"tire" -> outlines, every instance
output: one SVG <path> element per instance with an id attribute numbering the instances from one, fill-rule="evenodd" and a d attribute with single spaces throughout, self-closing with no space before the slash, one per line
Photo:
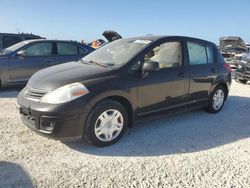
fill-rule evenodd
<path id="1" fill-rule="evenodd" d="M 224 87 L 220 86 L 217 86 L 213 91 L 210 96 L 209 99 L 207 110 L 209 112 L 214 113 L 218 113 L 222 108 L 224 104 L 226 97 L 226 93 Z M 218 98 L 221 97 L 220 99 Z M 219 103 L 216 103 L 217 102 Z M 216 105 L 217 104 L 219 105 Z"/>
<path id="2" fill-rule="evenodd" d="M 239 79 L 239 82 L 243 84 L 246 84 L 247 82 L 247 80 L 241 79 Z"/>
<path id="3" fill-rule="evenodd" d="M 118 102 L 108 99 L 107 99 L 98 103 L 91 111 L 88 117 L 85 125 L 83 134 L 86 141 L 90 144 L 101 147 L 107 146 L 113 144 L 119 140 L 121 138 L 125 131 L 128 124 L 128 114 L 125 108 Z"/>

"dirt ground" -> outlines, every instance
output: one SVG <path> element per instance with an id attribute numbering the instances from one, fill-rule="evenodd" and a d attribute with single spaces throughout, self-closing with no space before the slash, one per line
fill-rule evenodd
<path id="1" fill-rule="evenodd" d="M 42 137 L 25 127 L 21 122 L 15 106 L 17 91 L 14 89 L 0 90 L 0 187 L 127 187 L 233 187 L 250 187 L 250 88 L 250 84 L 245 85 L 233 82 L 229 97 L 222 111 L 217 114 L 210 114 L 202 110 L 193 111 L 137 125 L 132 129 L 128 129 L 124 136 L 117 144 L 103 148 L 99 148 L 89 145 L 84 142 L 76 142 L 64 143 Z"/>

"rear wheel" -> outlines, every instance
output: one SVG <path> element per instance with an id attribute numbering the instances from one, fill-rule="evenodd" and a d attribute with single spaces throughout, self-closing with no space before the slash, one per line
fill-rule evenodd
<path id="1" fill-rule="evenodd" d="M 243 84 L 246 84 L 247 82 L 247 80 L 241 79 L 239 79 L 239 82 Z"/>
<path id="2" fill-rule="evenodd" d="M 210 97 L 209 102 L 207 109 L 208 111 L 212 113 L 216 113 L 220 111 L 222 108 L 223 107 L 226 95 L 224 87 L 220 86 L 217 86 L 212 93 Z"/>
<path id="3" fill-rule="evenodd" d="M 107 100 L 102 101 L 96 105 L 90 113 L 85 126 L 84 131 L 84 136 L 88 143 L 98 146 L 105 146 L 110 145 L 116 142 L 121 138 L 124 133 L 128 123 L 128 117 L 127 112 L 123 106 L 119 103 L 115 101 L 107 99 Z"/>

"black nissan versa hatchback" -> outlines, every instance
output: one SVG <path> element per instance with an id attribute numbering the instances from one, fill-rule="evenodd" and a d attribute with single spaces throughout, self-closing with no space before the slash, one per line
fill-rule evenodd
<path id="1" fill-rule="evenodd" d="M 84 138 L 90 143 L 99 146 L 104 146 L 112 144 L 119 140 L 127 127 L 132 127 L 134 122 L 146 117 L 181 110 L 186 110 L 195 107 L 204 107 L 210 112 L 215 113 L 220 111 L 228 95 L 231 79 L 231 69 L 225 62 L 216 45 L 210 42 L 194 38 L 175 36 L 147 36 L 134 38 L 120 39 L 106 45 L 81 59 L 77 62 L 72 62 L 43 69 L 32 76 L 23 90 L 19 93 L 17 102 L 23 123 L 40 134 L 51 138 L 63 140 L 72 140 Z"/>

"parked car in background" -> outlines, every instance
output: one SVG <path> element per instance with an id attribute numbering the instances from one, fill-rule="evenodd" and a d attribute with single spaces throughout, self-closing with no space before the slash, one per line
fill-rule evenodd
<path id="1" fill-rule="evenodd" d="M 238 81 L 244 84 L 246 84 L 248 80 L 249 82 L 250 80 L 250 53 L 245 53 L 247 54 L 244 54 L 242 58 L 238 63 L 235 73 L 235 77 L 236 81 Z"/>
<path id="2" fill-rule="evenodd" d="M 93 51 L 94 49 L 86 45 L 77 42 L 69 41 L 52 40 L 40 39 L 34 40 L 29 40 L 18 43 L 2 51 L 0 55 L 0 81 L 1 87 L 16 85 L 25 84 L 32 75 L 32 74 L 41 69 L 51 66 L 71 61 L 76 61 Z"/>
<path id="3" fill-rule="evenodd" d="M 237 66 L 237 64 L 241 58 L 243 54 L 247 52 L 248 50 L 247 46 L 243 40 L 239 37 L 235 36 L 229 36 L 227 37 L 221 37 L 220 40 L 220 49 L 222 54 L 225 59 L 226 63 L 230 64 L 232 66 Z"/>
<path id="4" fill-rule="evenodd" d="M 210 42 L 194 38 L 173 36 L 146 36 L 133 38 L 120 39 L 107 44 L 76 62 L 71 62 L 41 70 L 33 75 L 26 86 L 18 95 L 17 102 L 23 123 L 30 128 L 47 137 L 64 140 L 75 140 L 84 137 L 89 143 L 99 146 L 104 146 L 112 144 L 119 140 L 127 127 L 132 127 L 134 121 L 142 119 L 150 115 L 161 115 L 168 112 L 184 111 L 188 109 L 205 107 L 209 112 L 216 113 L 222 109 L 224 102 L 227 98 L 231 82 L 231 68 L 224 60 L 216 45 Z"/>
<path id="5" fill-rule="evenodd" d="M 31 34 L 20 33 L 16 34 L 10 33 L 0 33 L 0 51 L 1 51 L 6 48 L 8 48 L 8 47 L 25 40 L 38 39 L 42 39 L 42 37 L 37 35 Z"/>

